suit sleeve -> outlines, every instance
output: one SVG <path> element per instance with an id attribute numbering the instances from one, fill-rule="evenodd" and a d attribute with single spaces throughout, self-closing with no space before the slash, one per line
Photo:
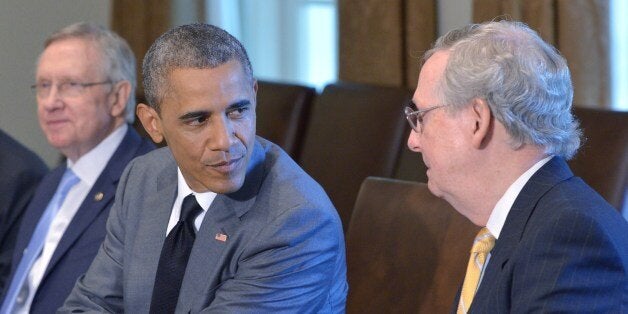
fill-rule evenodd
<path id="1" fill-rule="evenodd" d="M 329 294 L 346 294 L 346 285 L 343 291 L 333 291 L 333 281 L 345 280 L 344 241 L 339 223 L 330 212 L 319 209 L 301 207 L 286 211 L 261 231 L 240 259 L 237 272 L 233 278 L 222 283 L 216 292 L 214 299 L 204 313 L 258 313 L 262 312 L 298 313 L 343 312 L 345 303 L 333 305 Z"/>
<path id="2" fill-rule="evenodd" d="M 601 225 L 584 214 L 572 212 L 565 212 L 556 219 L 548 222 L 526 243 L 525 256 L 520 256 L 516 261 L 513 283 L 511 313 L 550 312 L 579 313 L 584 311 L 592 313 L 607 313 L 621 311 L 622 301 L 625 296 L 627 275 L 619 255 L 626 248 L 618 248 L 614 238 L 609 236 Z"/>
<path id="3" fill-rule="evenodd" d="M 125 191 L 130 173 L 134 162 L 131 162 L 122 175 L 117 189 L 115 201 L 107 221 L 107 232 L 104 241 L 91 265 L 85 275 L 81 276 L 78 280 L 69 296 L 58 313 L 82 313 L 87 312 L 110 313 L 124 313 L 123 302 L 123 265 L 126 213 L 124 209 Z"/>
<path id="4" fill-rule="evenodd" d="M 22 217 L 40 181 L 47 171 L 47 169 L 43 163 L 34 161 L 26 164 L 12 160 L 5 160 L 0 156 L 0 175 L 0 297 L 8 281 L 11 269 L 11 264 L 16 240 L 19 227 L 21 223 Z M 24 163 L 28 162 L 27 158 Z"/>

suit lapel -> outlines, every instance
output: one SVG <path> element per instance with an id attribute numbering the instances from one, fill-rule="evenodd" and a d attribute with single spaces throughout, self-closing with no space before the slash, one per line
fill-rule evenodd
<path id="1" fill-rule="evenodd" d="M 146 201 L 142 202 L 142 208 L 130 208 L 129 211 L 141 211 L 136 225 L 137 231 L 132 231 L 135 235 L 135 242 L 126 244 L 133 246 L 125 249 L 130 254 L 130 258 L 125 265 L 125 295 L 132 295 L 134 300 L 150 303 L 155 278 L 162 248 L 166 235 L 167 227 L 177 191 L 177 172 L 176 164 L 172 160 L 172 166 L 166 167 L 156 178 L 158 185 L 158 189 L 149 195 L 145 195 Z"/>
<path id="2" fill-rule="evenodd" d="M 260 143 L 256 141 L 243 186 L 236 192 L 225 195 L 217 195 L 207 212 L 196 238 L 188 263 L 180 291 L 177 309 L 200 309 L 210 294 L 207 293 L 220 283 L 220 268 L 229 262 L 228 257 L 223 256 L 228 250 L 231 255 L 239 244 L 240 234 L 244 231 L 240 228 L 241 222 L 240 218 L 250 210 L 255 203 L 265 172 L 264 168 L 265 152 Z"/>
<path id="3" fill-rule="evenodd" d="M 135 157 L 141 140 L 137 133 L 130 126 L 125 136 L 105 167 L 68 226 L 52 256 L 44 275 L 44 280 L 45 278 L 65 254 L 75 243 L 104 209 L 110 208 L 114 200 L 117 184 L 122 173 L 127 164 Z M 98 195 L 98 194 L 102 194 L 102 198 Z"/>
<path id="4" fill-rule="evenodd" d="M 477 302 L 488 301 L 491 295 L 497 295 L 490 290 L 500 288 L 495 283 L 499 281 L 503 269 L 516 249 L 523 236 L 528 221 L 541 197 L 550 189 L 560 182 L 573 177 L 572 173 L 563 159 L 559 157 L 554 157 L 536 172 L 525 185 L 520 193 L 517 197 L 508 215 L 499 238 L 496 242 L 494 249 L 491 252 L 491 257 L 486 269 L 479 289 L 474 300 L 480 300 Z M 474 302 L 475 307 L 479 306 Z"/>

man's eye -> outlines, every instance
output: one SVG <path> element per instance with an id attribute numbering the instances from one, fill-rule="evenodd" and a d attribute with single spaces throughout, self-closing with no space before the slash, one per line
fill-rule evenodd
<path id="1" fill-rule="evenodd" d="M 81 84 L 77 82 L 69 81 L 68 82 L 64 82 L 60 84 L 59 85 L 59 89 L 63 90 L 67 90 L 69 89 L 74 90 L 82 88 Z"/>
<path id="2" fill-rule="evenodd" d="M 39 88 L 49 89 L 52 85 L 50 82 L 40 82 L 42 83 L 38 83 L 37 86 Z"/>
<path id="3" fill-rule="evenodd" d="M 201 125 L 207 121 L 208 119 L 208 117 L 206 116 L 200 116 L 193 119 L 188 120 L 187 123 L 190 125 Z"/>
<path id="4" fill-rule="evenodd" d="M 247 107 L 240 107 L 229 111 L 227 114 L 229 118 L 233 119 L 237 119 L 242 118 L 245 114 L 248 109 L 249 111 L 249 108 Z"/>

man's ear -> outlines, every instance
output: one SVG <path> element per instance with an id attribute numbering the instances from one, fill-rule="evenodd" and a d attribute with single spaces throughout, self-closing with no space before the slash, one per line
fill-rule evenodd
<path id="1" fill-rule="evenodd" d="M 136 113 L 146 131 L 150 136 L 155 143 L 161 143 L 164 139 L 161 122 L 161 118 L 155 109 L 143 103 L 137 105 Z"/>
<path id="2" fill-rule="evenodd" d="M 473 123 L 473 132 L 472 143 L 475 148 L 479 149 L 485 146 L 490 139 L 492 135 L 492 114 L 489 106 L 487 102 L 483 99 L 478 98 L 474 98 L 471 102 L 471 108 Z"/>
<path id="3" fill-rule="evenodd" d="M 113 97 L 111 110 L 110 112 L 113 117 L 117 117 L 121 116 L 124 118 L 125 114 L 126 106 L 131 90 L 131 83 L 125 80 L 123 80 L 113 84 L 112 89 L 111 97 Z"/>

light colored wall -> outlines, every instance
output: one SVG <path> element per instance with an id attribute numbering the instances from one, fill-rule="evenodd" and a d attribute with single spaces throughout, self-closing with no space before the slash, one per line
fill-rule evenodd
<path id="1" fill-rule="evenodd" d="M 75 22 L 82 21 L 91 21 L 109 27 L 111 0 L 56 0 L 52 1 L 30 0 L 0 0 L 0 128 L 37 153 L 50 166 L 55 165 L 59 159 L 59 153 L 48 144 L 37 122 L 35 98 L 29 87 L 34 83 L 35 62 L 43 46 L 43 42 L 53 31 Z"/>
<path id="2" fill-rule="evenodd" d="M 472 22 L 472 0 L 438 0 L 437 6 L 438 16 L 438 37 L 453 29 L 464 26 Z"/>

